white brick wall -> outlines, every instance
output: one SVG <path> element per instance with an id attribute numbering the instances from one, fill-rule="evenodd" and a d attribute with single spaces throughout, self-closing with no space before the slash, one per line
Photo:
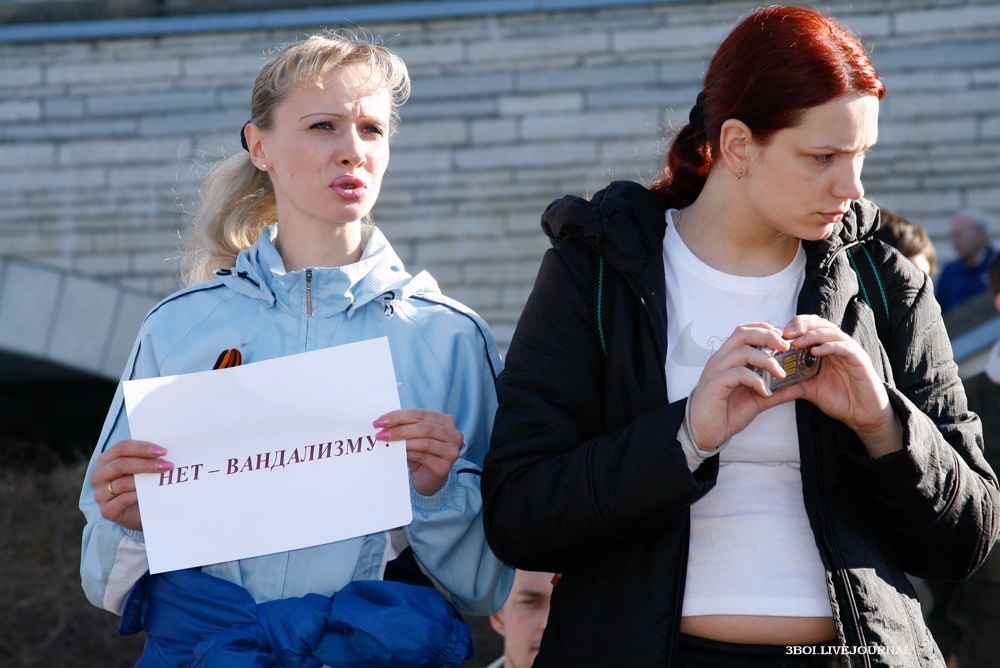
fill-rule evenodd
<path id="1" fill-rule="evenodd" d="M 714 46 L 749 7 L 746 1 L 699 2 L 366 25 L 406 59 L 414 81 L 376 217 L 414 272 L 428 268 L 447 291 L 483 313 L 506 345 L 547 243 L 538 227 L 538 217 L 552 199 L 566 193 L 589 194 L 614 177 L 650 181 L 658 175 L 666 127 L 684 122 Z M 159 296 L 175 287 L 177 233 L 185 225 L 180 206 L 193 200 L 207 164 L 222 152 L 239 151 L 238 131 L 247 116 L 249 89 L 265 50 L 317 27 L 300 29 L 0 46 L 0 255 L 19 256 Z M 821 4 L 862 34 L 890 90 L 881 116 L 881 144 L 868 159 L 865 182 L 869 196 L 930 228 L 943 260 L 953 255 L 946 235 L 949 217 L 966 206 L 984 208 L 994 217 L 994 237 L 1000 237 L 1000 8 L 998 0 L 872 0 L 862 3 L 845 1 Z M 120 336 L 100 358 L 122 360 L 130 342 Z M 95 336 L 107 333 L 95 323 Z"/>

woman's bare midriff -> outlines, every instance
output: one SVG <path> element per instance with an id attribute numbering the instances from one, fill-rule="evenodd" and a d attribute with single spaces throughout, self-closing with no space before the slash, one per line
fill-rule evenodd
<path id="1" fill-rule="evenodd" d="M 750 644 L 795 645 L 817 644 L 832 641 L 836 636 L 835 625 L 832 617 L 789 617 L 738 615 L 706 615 L 682 617 L 680 628 L 681 632 L 690 635 L 724 642 Z"/>

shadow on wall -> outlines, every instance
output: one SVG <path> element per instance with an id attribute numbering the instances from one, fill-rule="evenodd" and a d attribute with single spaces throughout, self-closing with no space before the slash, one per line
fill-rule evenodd
<path id="1" fill-rule="evenodd" d="M 6 469 L 26 469 L 46 472 L 59 465 L 88 460 L 99 437 L 104 418 L 115 391 L 115 383 L 98 379 L 35 381 L 0 383 L 0 459 L 0 465 Z"/>

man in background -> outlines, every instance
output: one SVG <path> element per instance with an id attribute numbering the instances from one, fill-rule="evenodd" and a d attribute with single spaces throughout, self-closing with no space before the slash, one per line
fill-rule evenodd
<path id="1" fill-rule="evenodd" d="M 546 627 L 553 587 L 553 573 L 517 570 L 511 591 L 503 607 L 497 612 L 490 616 L 490 621 L 495 631 L 504 637 L 504 655 L 488 666 L 488 668 L 530 668 L 538 652 L 542 636 Z"/>
<path id="2" fill-rule="evenodd" d="M 966 210 L 958 214 L 952 222 L 952 243 L 958 258 L 944 266 L 936 284 L 936 296 L 943 312 L 948 310 L 987 290 L 987 275 L 989 266 L 996 253 L 989 243 L 986 217 L 979 212 Z"/>

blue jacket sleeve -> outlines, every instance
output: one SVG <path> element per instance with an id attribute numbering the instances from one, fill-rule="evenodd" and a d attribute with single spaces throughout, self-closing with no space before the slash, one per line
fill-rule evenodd
<path id="1" fill-rule="evenodd" d="M 148 570 L 143 532 L 131 531 L 101 516 L 99 506 L 93 497 L 95 491 L 90 479 L 97 467 L 97 459 L 106 448 L 121 440 L 131 438 L 125 413 L 122 381 L 156 375 L 155 362 L 148 348 L 143 349 L 144 329 L 137 339 L 107 415 L 99 440 L 91 458 L 82 487 L 79 505 L 86 521 L 82 536 L 81 563 L 81 580 L 86 596 L 93 605 L 121 615 L 125 600 L 133 586 Z"/>
<path id="2" fill-rule="evenodd" d="M 483 522 L 480 486 L 482 461 L 487 451 L 497 405 L 495 378 L 500 369 L 500 358 L 490 330 L 476 315 L 448 300 L 442 300 L 452 311 L 437 320 L 448 330 L 436 331 L 433 323 L 425 323 L 424 335 L 431 347 L 445 387 L 434 388 L 435 383 L 426 370 L 419 384 L 425 409 L 434 407 L 454 417 L 466 443 L 463 457 L 456 461 L 443 488 L 431 496 L 420 495 L 411 489 L 413 519 L 406 532 L 418 561 L 426 573 L 462 612 L 479 615 L 491 614 L 503 604 L 512 584 L 514 571 L 495 556 L 486 540 Z"/>

